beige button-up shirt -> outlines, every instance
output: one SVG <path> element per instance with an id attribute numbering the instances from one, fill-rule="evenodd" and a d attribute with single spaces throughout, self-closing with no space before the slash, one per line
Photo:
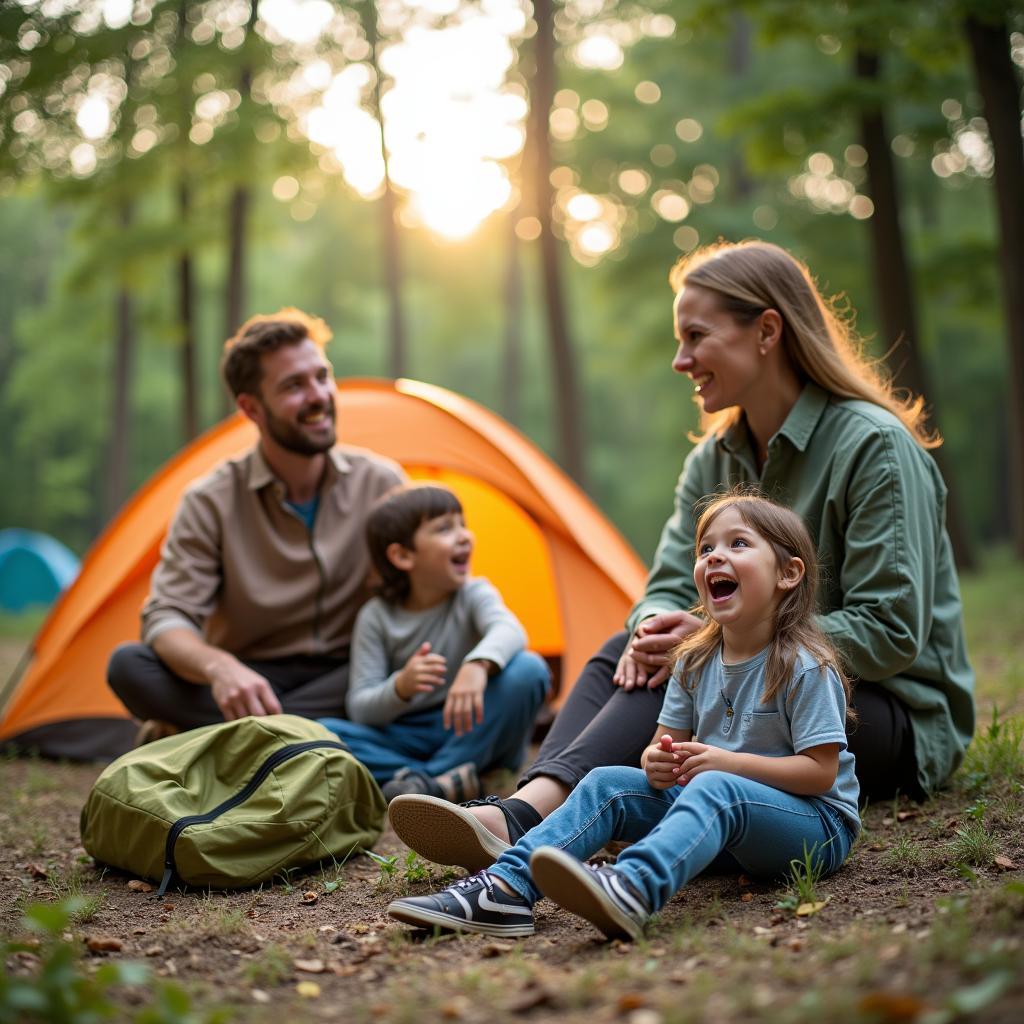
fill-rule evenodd
<path id="1" fill-rule="evenodd" d="M 148 643 L 167 629 L 183 627 L 196 631 L 212 644 L 250 662 L 310 654 L 347 658 L 355 615 L 368 596 L 366 583 L 371 565 L 365 539 L 365 518 L 375 500 L 404 480 L 401 470 L 395 463 L 359 449 L 335 447 L 329 454 L 313 529 L 285 502 L 285 485 L 273 475 L 258 446 L 242 457 L 227 461 L 187 490 L 168 531 L 142 613 L 142 641 Z"/>

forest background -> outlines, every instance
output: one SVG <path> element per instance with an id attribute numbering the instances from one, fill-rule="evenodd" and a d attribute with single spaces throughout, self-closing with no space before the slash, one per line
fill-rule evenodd
<path id="1" fill-rule="evenodd" d="M 0 0 L 0 503 L 0 524 L 46 530 L 82 554 L 129 493 L 188 440 L 230 411 L 216 375 L 221 342 L 249 315 L 293 304 L 324 317 L 336 332 L 329 352 L 339 376 L 409 376 L 457 390 L 508 417 L 577 479 L 648 560 L 697 418 L 689 382 L 674 375 L 668 270 L 698 243 L 757 236 L 782 244 L 809 263 L 826 293 L 858 311 L 858 328 L 901 385 L 924 393 L 945 443 L 939 454 L 951 491 L 951 527 L 961 565 L 1004 542 L 1024 558 L 1024 156 L 1021 127 L 1024 7 L 995 0 L 908 2 L 638 0 L 362 0 Z"/>

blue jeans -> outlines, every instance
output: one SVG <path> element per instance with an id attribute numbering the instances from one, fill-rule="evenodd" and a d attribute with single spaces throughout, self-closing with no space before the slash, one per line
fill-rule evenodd
<path id="1" fill-rule="evenodd" d="M 729 853 L 740 869 L 753 875 L 774 876 L 787 872 L 791 860 L 814 848 L 825 875 L 836 871 L 847 857 L 854 838 L 838 811 L 816 799 L 796 796 L 737 775 L 716 771 L 702 772 L 686 785 L 658 791 L 649 785 L 642 769 L 616 766 L 593 769 L 560 807 L 501 856 L 491 870 L 532 904 L 541 897 L 529 874 L 529 856 L 540 846 L 557 846 L 584 861 L 612 840 L 634 842 L 617 859 L 615 868 L 643 894 L 653 912 L 661 908 L 676 892 L 723 853 Z"/>
<path id="2" fill-rule="evenodd" d="M 544 660 L 534 652 L 524 651 L 512 658 L 501 672 L 489 679 L 484 695 L 484 719 L 467 733 L 457 737 L 452 729 L 444 729 L 441 706 L 411 712 L 383 726 L 373 726 L 335 718 L 322 718 L 318 720 L 346 743 L 355 757 L 369 768 L 378 783 L 387 782 L 399 769 L 410 768 L 435 777 L 464 762 L 473 762 L 481 772 L 497 767 L 515 771 L 524 759 L 533 721 L 550 686 L 550 673 Z"/>

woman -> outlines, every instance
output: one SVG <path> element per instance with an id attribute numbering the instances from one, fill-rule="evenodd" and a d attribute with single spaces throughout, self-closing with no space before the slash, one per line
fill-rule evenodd
<path id="1" fill-rule="evenodd" d="M 862 355 L 852 329 L 821 296 L 807 268 L 778 246 L 752 241 L 712 245 L 683 258 L 671 272 L 678 348 L 672 369 L 691 378 L 702 414 L 702 436 L 684 464 L 676 492 L 675 511 L 663 530 L 644 595 L 630 614 L 625 632 L 614 637 L 589 661 L 514 798 L 453 807 L 410 796 L 391 804 L 392 823 L 405 843 L 432 860 L 480 870 L 561 803 L 590 768 L 612 764 L 635 765 L 654 729 L 667 675 L 667 652 L 701 623 L 686 610 L 697 602 L 692 576 L 695 506 L 710 493 L 748 482 L 802 515 L 817 546 L 821 568 L 819 625 L 842 652 L 855 683 L 853 703 L 858 719 L 849 736 L 863 799 L 879 800 L 900 792 L 921 800 L 945 781 L 961 760 L 974 728 L 973 675 L 966 657 L 958 583 L 944 521 L 946 488 L 928 451 L 942 442 L 925 427 L 922 397 L 904 400 Z"/>

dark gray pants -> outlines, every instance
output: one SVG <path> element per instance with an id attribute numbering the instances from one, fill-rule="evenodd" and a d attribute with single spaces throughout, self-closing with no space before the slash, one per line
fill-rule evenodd
<path id="1" fill-rule="evenodd" d="M 108 684 L 133 715 L 140 720 L 160 719 L 185 730 L 224 721 L 208 686 L 189 682 L 172 673 L 148 644 L 121 644 L 112 654 L 108 667 Z M 247 666 L 267 679 L 281 704 L 283 712 L 309 718 L 344 717 L 349 665 L 348 660 L 329 657 L 296 656 L 272 661 L 246 661 Z"/>
<path id="2" fill-rule="evenodd" d="M 572 788 L 594 767 L 615 765 L 636 766 L 654 734 L 665 690 L 641 688 L 626 692 L 611 681 L 629 635 L 623 631 L 611 637 L 587 663 L 540 748 L 537 758 L 521 778 L 520 786 L 537 776 L 551 777 Z M 876 683 L 855 683 L 853 704 L 859 720 L 848 728 L 848 745 L 856 760 L 855 771 L 861 786 L 861 802 L 887 799 L 899 792 L 920 800 L 924 796 L 918 783 L 912 729 L 907 710 L 897 698 Z"/>

